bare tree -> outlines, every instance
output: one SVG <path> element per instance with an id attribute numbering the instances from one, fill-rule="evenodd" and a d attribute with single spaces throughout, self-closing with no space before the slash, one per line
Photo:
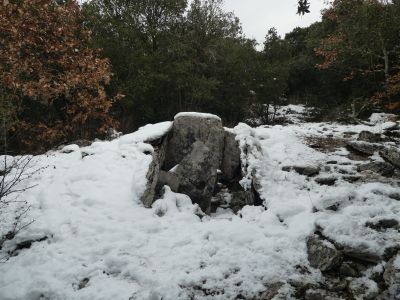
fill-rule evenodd
<path id="1" fill-rule="evenodd" d="M 23 192 L 33 187 L 32 185 L 27 185 L 25 181 L 37 172 L 37 170 L 31 170 L 32 157 L 25 156 L 23 157 L 19 157 L 3 156 L 2 166 L 0 170 L 0 223 L 0 250 L 5 241 L 13 239 L 20 231 L 30 225 L 34 221 L 28 220 L 27 216 L 30 206 L 24 198 L 20 197 Z"/>
<path id="2" fill-rule="evenodd" d="M 22 196 L 23 192 L 34 186 L 28 184 L 27 180 L 40 170 L 33 168 L 33 156 L 12 156 L 8 155 L 7 142 L 8 132 L 11 121 L 10 115 L 11 109 L 8 99 L 0 89 L 1 144 L 3 155 L 0 155 L 0 251 L 5 241 L 11 240 L 22 230 L 31 224 L 34 220 L 29 220 L 27 216 L 30 206 L 26 200 Z"/>

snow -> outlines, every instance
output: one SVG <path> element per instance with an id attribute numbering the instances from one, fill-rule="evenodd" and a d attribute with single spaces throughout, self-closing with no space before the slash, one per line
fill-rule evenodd
<path id="1" fill-rule="evenodd" d="M 79 151 L 79 146 L 75 144 L 70 144 L 72 145 L 68 145 L 62 148 L 61 152 L 67 153 L 77 151 Z"/>
<path id="2" fill-rule="evenodd" d="M 400 255 L 397 255 L 393 263 L 394 268 L 398 269 L 399 271 L 400 269 Z"/>
<path id="3" fill-rule="evenodd" d="M 128 144 L 135 143 L 151 141 L 156 140 L 161 137 L 165 135 L 171 128 L 173 123 L 169 121 L 165 121 L 167 122 L 163 122 L 155 124 L 149 124 L 139 128 L 136 132 L 122 136 L 119 140 L 119 143 L 124 144 L 124 143 Z"/>
<path id="4" fill-rule="evenodd" d="M 393 114 L 381 113 L 373 113 L 370 117 L 369 119 L 370 123 L 375 124 L 373 125 L 385 123 L 386 122 L 391 118 L 397 116 Z"/>
<path id="5" fill-rule="evenodd" d="M 176 119 L 180 117 L 191 117 L 202 118 L 213 119 L 220 120 L 221 122 L 221 118 L 213 114 L 208 113 L 190 112 L 182 112 L 175 115 L 174 119 Z"/>
<path id="6" fill-rule="evenodd" d="M 363 278 L 357 278 L 353 280 L 350 284 L 350 289 L 356 292 L 353 299 L 357 300 L 372 299 L 372 297 L 375 298 L 379 291 L 377 284 L 377 283 L 365 277 L 361 277 Z"/>
<path id="7" fill-rule="evenodd" d="M 307 266 L 310 271 L 309 277 L 319 280 L 320 273 L 309 266 L 306 249 L 306 239 L 319 224 L 325 235 L 339 243 L 382 254 L 386 248 L 400 243 L 399 233 L 395 230 L 377 232 L 365 226 L 365 222 L 384 218 L 394 218 L 400 221 L 400 202 L 389 197 L 399 189 L 389 183 L 373 182 L 351 184 L 342 179 L 342 172 L 352 172 L 357 163 L 345 157 L 348 153 L 343 147 L 326 154 L 306 145 L 305 136 L 343 138 L 345 132 L 360 133 L 363 129 L 381 133 L 381 126 L 327 124 L 323 123 L 303 123 L 281 126 L 252 128 L 242 123 L 229 131 L 236 133 L 242 153 L 245 177 L 241 183 L 248 189 L 251 175 L 256 176 L 265 206 L 245 206 L 237 216 L 229 210 L 221 208 L 211 216 L 204 216 L 197 206 L 185 195 L 174 193 L 166 186 L 164 196 L 156 201 L 150 209 L 144 208 L 139 199 L 145 188 L 147 171 L 151 160 L 152 146 L 145 142 L 160 138 L 172 127 L 172 121 L 143 126 L 136 132 L 122 136 L 112 141 L 96 141 L 91 146 L 79 148 L 74 145 L 33 158 L 35 166 L 46 168 L 31 178 L 29 183 L 36 186 L 21 195 L 31 204 L 30 217 L 36 221 L 19 234 L 15 240 L 6 242 L 0 252 L 1 258 L 19 242 L 48 236 L 47 240 L 35 243 L 0 265 L 0 299 L 6 300 L 47 298 L 52 299 L 122 299 L 164 300 L 195 299 L 234 299 L 239 294 L 249 298 L 259 296 L 267 283 L 282 282 L 303 278 L 296 266 Z M 322 186 L 306 176 L 281 170 L 283 166 L 303 165 L 322 166 L 329 160 L 337 160 L 337 168 L 330 172 L 321 171 L 321 175 L 332 174 L 339 178 L 336 186 Z M 288 299 L 292 288 L 286 284 L 280 291 L 282 298 Z M 369 291 L 375 290 L 374 283 L 366 279 L 355 283 L 366 286 Z M 86 278 L 90 279 L 86 287 L 79 289 L 79 283 Z M 176 116 L 203 116 L 203 114 L 183 113 Z M 337 212 L 326 209 L 333 205 L 337 206 Z"/>

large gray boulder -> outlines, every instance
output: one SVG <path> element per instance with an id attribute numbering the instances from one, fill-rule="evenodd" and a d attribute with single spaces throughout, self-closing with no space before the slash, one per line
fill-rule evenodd
<path id="1" fill-rule="evenodd" d="M 217 187 L 226 186 L 230 193 L 233 200 L 232 203 L 234 211 L 240 210 L 243 206 L 255 204 L 255 197 L 253 189 L 246 191 L 238 184 L 242 178 L 241 153 L 235 134 L 223 128 L 221 120 L 216 116 L 208 114 L 190 113 L 181 113 L 176 116 L 171 130 L 156 143 L 158 147 L 153 154 L 153 161 L 150 166 L 147 176 L 148 184 L 141 200 L 146 207 L 150 207 L 157 197 L 161 196 L 163 186 L 168 185 L 172 191 L 188 195 L 194 203 L 197 203 L 204 212 L 209 213 L 211 206 L 211 199 L 219 192 Z M 230 187 L 236 183 L 241 189 L 230 191 Z"/>
<path id="2" fill-rule="evenodd" d="M 224 144 L 224 129 L 221 120 L 216 116 L 205 114 L 199 114 L 181 113 L 175 117 L 172 129 L 168 137 L 168 144 L 163 169 L 169 170 L 181 162 L 192 150 L 192 145 L 197 141 L 202 142 L 209 150 L 213 155 L 209 158 L 216 169 L 221 165 L 222 156 L 222 152 Z"/>
<path id="3" fill-rule="evenodd" d="M 210 208 L 210 202 L 214 192 L 214 188 L 217 182 L 217 170 L 219 166 L 215 159 L 215 152 L 212 152 L 210 148 L 200 141 L 195 141 L 191 147 L 191 152 L 188 153 L 179 164 L 175 172 L 180 179 L 178 192 L 190 196 L 193 202 L 198 203 L 203 212 L 208 213 Z"/>

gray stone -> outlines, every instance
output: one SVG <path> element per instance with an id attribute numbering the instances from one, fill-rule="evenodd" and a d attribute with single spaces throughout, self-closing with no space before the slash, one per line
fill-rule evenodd
<path id="1" fill-rule="evenodd" d="M 161 189 L 164 185 L 168 185 L 171 189 L 174 192 L 178 192 L 181 178 L 177 174 L 172 172 L 168 172 L 161 170 L 159 173 L 158 182 L 159 188 L 158 186 L 157 191 L 160 187 Z"/>
<path id="2" fill-rule="evenodd" d="M 176 116 L 171 130 L 164 136 L 148 142 L 156 149 L 153 154 L 153 159 L 147 175 L 148 184 L 142 197 L 142 201 L 146 207 L 150 207 L 156 198 L 161 195 L 162 187 L 167 184 L 172 191 L 188 195 L 194 203 L 198 204 L 203 211 L 207 213 L 211 212 L 211 199 L 218 200 L 213 202 L 213 209 L 222 202 L 218 196 L 222 188 L 227 189 L 221 195 L 230 194 L 232 209 L 236 212 L 246 205 L 252 205 L 259 202 L 259 196 L 256 191 L 258 185 L 253 175 L 251 188 L 247 192 L 238 184 L 242 177 L 242 171 L 245 167 L 241 165 L 241 152 L 235 134 L 224 130 L 220 119 L 215 116 L 204 114 L 181 114 Z M 230 189 L 236 186 L 241 187 L 236 189 Z"/>
<path id="3" fill-rule="evenodd" d="M 383 275 L 383 278 L 385 282 L 388 286 L 395 284 L 399 284 L 400 286 L 400 270 L 399 266 L 395 264 L 395 261 L 400 261 L 400 254 L 398 254 L 390 259 L 386 264 L 385 269 L 385 271 Z"/>
<path id="4" fill-rule="evenodd" d="M 211 158 L 213 167 L 218 169 L 221 164 L 222 158 L 222 152 L 224 141 L 225 132 L 220 119 L 213 117 L 202 117 L 196 116 L 184 115 L 182 116 L 177 116 L 174 121 L 173 126 L 168 138 L 168 144 L 163 169 L 168 170 L 180 163 L 192 150 L 192 145 L 197 141 L 202 142 L 209 150 L 213 154 Z"/>
<path id="5" fill-rule="evenodd" d="M 393 165 L 398 168 L 400 168 L 400 150 L 396 147 L 389 147 L 382 149 L 380 152 L 381 157 Z"/>
<path id="6" fill-rule="evenodd" d="M 346 262 L 341 265 L 338 271 L 339 274 L 344 277 L 355 277 L 359 276 L 359 272 L 358 272 L 357 268 L 353 267 L 351 263 Z"/>
<path id="7" fill-rule="evenodd" d="M 380 262 L 382 258 L 379 254 L 371 252 L 370 250 L 364 249 L 362 247 L 358 247 L 342 246 L 343 248 L 342 252 L 347 256 L 354 259 L 368 263 L 375 263 L 375 264 Z"/>
<path id="8" fill-rule="evenodd" d="M 260 299 L 261 300 L 271 300 L 275 298 L 279 293 L 279 291 L 283 285 L 283 283 L 279 282 L 275 283 L 274 283 L 267 285 L 267 289 L 261 294 Z"/>
<path id="9" fill-rule="evenodd" d="M 305 166 L 294 166 L 293 169 L 298 173 L 302 175 L 310 176 L 317 175 L 320 171 L 320 167 L 318 166 L 307 165 Z"/>
<path id="10" fill-rule="evenodd" d="M 382 138 L 381 134 L 373 133 L 369 131 L 361 131 L 359 134 L 358 140 L 361 141 L 372 143 L 378 143 L 385 140 Z"/>
<path id="11" fill-rule="evenodd" d="M 157 152 L 154 152 L 152 156 L 153 156 L 153 158 L 148 171 L 146 175 L 146 178 L 147 182 L 145 190 L 141 197 L 141 201 L 145 207 L 150 208 L 154 201 L 155 200 L 156 188 L 158 181 L 158 177 L 160 170 L 160 165 L 159 156 Z"/>
<path id="12" fill-rule="evenodd" d="M 243 190 L 241 191 L 232 192 L 231 194 L 232 196 L 230 206 L 234 213 L 236 213 L 245 206 L 248 205 L 254 205 L 254 195 L 251 190 L 246 191 Z"/>
<path id="13" fill-rule="evenodd" d="M 371 143 L 362 141 L 349 141 L 345 144 L 352 149 L 367 155 L 372 155 L 376 152 L 381 150 L 385 147 L 383 145 L 375 143 Z"/>
<path id="14" fill-rule="evenodd" d="M 118 132 L 116 129 L 112 128 L 108 128 L 106 134 L 106 140 L 109 140 L 110 141 L 115 139 L 121 136 L 122 134 L 122 132 Z"/>
<path id="15" fill-rule="evenodd" d="M 194 203 L 198 203 L 200 207 L 204 212 L 208 213 L 210 208 L 210 203 L 217 180 L 217 169 L 218 165 L 215 165 L 215 153 L 201 141 L 197 141 L 192 144 L 191 151 L 183 159 L 179 164 L 175 172 L 181 179 L 178 192 L 188 195 Z"/>
<path id="16" fill-rule="evenodd" d="M 390 177 L 393 176 L 395 168 L 390 164 L 385 162 L 373 162 L 369 163 L 360 165 L 357 167 L 357 171 L 361 172 L 366 171 L 370 171 L 381 175 L 386 177 Z"/>
<path id="17" fill-rule="evenodd" d="M 396 229 L 400 228 L 399 226 L 399 222 L 397 220 L 393 219 L 383 219 L 376 222 L 367 222 L 366 225 L 368 227 L 378 231 L 383 231 L 389 229 Z"/>
<path id="18" fill-rule="evenodd" d="M 323 300 L 327 299 L 327 295 L 326 291 L 319 289 L 310 289 L 306 291 L 304 297 L 305 300 Z"/>
<path id="19" fill-rule="evenodd" d="M 330 242 L 321 240 L 316 236 L 310 236 L 307 241 L 307 247 L 308 259 L 312 267 L 320 269 L 322 271 L 328 271 L 333 269 L 339 267 L 342 261 L 342 254 L 337 250 L 335 248 Z"/>
<path id="20" fill-rule="evenodd" d="M 348 289 L 351 295 L 352 295 L 352 299 L 375 300 L 377 298 L 379 291 L 377 284 L 373 281 L 365 277 L 361 277 L 363 278 L 358 278 L 351 280 L 348 286 Z"/>
<path id="21" fill-rule="evenodd" d="M 389 198 L 400 201 L 400 193 L 390 193 L 388 196 Z"/>
<path id="22" fill-rule="evenodd" d="M 316 182 L 321 185 L 326 185 L 330 186 L 334 185 L 337 180 L 337 178 L 333 176 L 326 176 L 324 177 L 319 177 L 315 179 Z"/>
<path id="23" fill-rule="evenodd" d="M 158 182 L 160 170 L 164 160 L 165 154 L 166 143 L 166 139 L 164 139 L 159 146 L 159 148 L 155 148 L 152 154 L 152 162 L 150 163 L 148 171 L 146 175 L 147 182 L 145 190 L 141 197 L 141 201 L 145 207 L 150 208 L 156 198 Z"/>
<path id="24" fill-rule="evenodd" d="M 282 170 L 288 172 L 292 170 L 296 171 L 297 173 L 301 175 L 312 176 L 319 174 L 320 170 L 320 167 L 318 166 L 306 165 L 298 165 L 296 166 L 286 166 L 282 167 Z"/>
<path id="25" fill-rule="evenodd" d="M 361 176 L 353 175 L 349 175 L 341 177 L 344 178 L 342 179 L 350 183 L 353 183 L 358 181 L 362 179 L 362 177 Z"/>
<path id="26" fill-rule="evenodd" d="M 241 154 L 238 142 L 235 138 L 237 138 L 235 134 L 225 130 L 224 135 L 224 147 L 221 167 L 222 175 L 222 179 L 226 181 L 230 181 L 236 179 L 240 177 L 241 167 L 241 163 L 240 156 Z"/>

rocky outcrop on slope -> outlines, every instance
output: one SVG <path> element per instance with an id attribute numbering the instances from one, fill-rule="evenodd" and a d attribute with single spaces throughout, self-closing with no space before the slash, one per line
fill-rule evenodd
<path id="1" fill-rule="evenodd" d="M 218 203 L 212 207 L 215 208 L 229 198 L 228 205 L 236 212 L 246 205 L 252 205 L 256 196 L 254 188 L 246 190 L 238 183 L 242 179 L 241 168 L 241 153 L 235 134 L 224 129 L 220 118 L 211 114 L 188 113 L 180 113 L 175 118 L 172 128 L 166 135 L 155 141 L 146 141 L 152 144 L 155 149 L 152 162 L 147 175 L 148 184 L 141 198 L 143 204 L 148 208 L 161 195 L 163 185 L 168 185 L 172 191 L 188 195 L 194 203 L 197 203 L 204 212 L 210 213 L 212 208 L 211 202 Z"/>

